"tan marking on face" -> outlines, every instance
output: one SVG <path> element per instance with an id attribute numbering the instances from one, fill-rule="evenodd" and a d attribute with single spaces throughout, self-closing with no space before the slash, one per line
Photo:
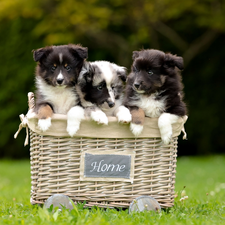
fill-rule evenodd
<path id="1" fill-rule="evenodd" d="M 167 76 L 161 75 L 160 74 L 160 79 L 162 83 L 162 85 L 165 83 L 166 77 Z"/>
<path id="2" fill-rule="evenodd" d="M 58 65 L 54 64 L 54 68 L 55 67 Z"/>
<path id="3" fill-rule="evenodd" d="M 66 63 L 64 67 L 67 67 L 69 65 L 67 64 Z"/>

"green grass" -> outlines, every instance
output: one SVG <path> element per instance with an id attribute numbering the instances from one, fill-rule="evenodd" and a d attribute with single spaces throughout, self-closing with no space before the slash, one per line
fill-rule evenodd
<path id="1" fill-rule="evenodd" d="M 95 225 L 100 224 L 110 224 L 115 225 L 136 224 L 194 224 L 199 225 L 225 224 L 225 156 L 215 156 L 211 157 L 186 157 L 178 158 L 176 180 L 176 189 L 178 196 L 175 201 L 175 206 L 170 209 L 161 211 L 161 213 L 147 212 L 128 214 L 128 210 L 102 209 L 94 206 L 91 210 L 87 209 L 83 209 L 82 205 L 77 206 L 71 211 L 64 209 L 60 212 L 56 211 L 52 212 L 38 206 L 32 206 L 29 201 L 30 189 L 30 168 L 29 161 L 14 161 L 0 160 L 0 224 L 80 224 L 91 224 Z M 183 202 L 179 201 L 181 192 L 184 186 L 188 199 Z"/>

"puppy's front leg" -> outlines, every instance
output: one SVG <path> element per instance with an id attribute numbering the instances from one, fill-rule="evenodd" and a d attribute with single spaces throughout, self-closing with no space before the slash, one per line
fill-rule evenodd
<path id="1" fill-rule="evenodd" d="M 39 121 L 38 119 L 38 126 L 40 129 L 40 130 L 44 132 L 44 131 L 48 130 L 51 125 L 51 119 L 53 112 L 52 108 L 47 104 L 45 104 L 40 106 L 37 113 Z"/>
<path id="2" fill-rule="evenodd" d="M 141 133 L 142 132 L 144 123 L 145 115 L 144 111 L 140 108 L 136 107 L 132 107 L 132 109 L 130 106 L 130 110 L 132 117 L 132 121 L 130 125 L 130 129 L 132 133 L 136 136 L 139 136 Z"/>
<path id="3" fill-rule="evenodd" d="M 117 119 L 119 123 L 123 123 L 126 124 L 131 122 L 132 118 L 131 114 L 129 110 L 129 109 L 122 105 L 120 106 L 116 109 L 114 113 L 117 118 Z"/>
<path id="4" fill-rule="evenodd" d="M 158 124 L 161 136 L 162 141 L 165 145 L 169 144 L 172 138 L 172 124 L 176 123 L 179 118 L 179 116 L 173 114 L 167 113 L 162 113 L 159 118 L 158 120 Z"/>
<path id="5" fill-rule="evenodd" d="M 74 106 L 68 111 L 67 116 L 67 131 L 70 136 L 73 137 L 77 132 L 79 130 L 81 121 L 85 118 L 84 111 L 84 109 L 80 106 Z"/>
<path id="6" fill-rule="evenodd" d="M 106 115 L 103 111 L 96 107 L 94 110 L 91 110 L 90 115 L 91 118 L 99 124 L 103 124 L 108 125 L 108 119 Z"/>
<path id="7" fill-rule="evenodd" d="M 90 107 L 85 107 L 85 116 L 89 117 L 93 120 L 99 124 L 103 124 L 108 125 L 108 119 L 105 113 L 100 109 L 96 106 L 88 106 Z"/>

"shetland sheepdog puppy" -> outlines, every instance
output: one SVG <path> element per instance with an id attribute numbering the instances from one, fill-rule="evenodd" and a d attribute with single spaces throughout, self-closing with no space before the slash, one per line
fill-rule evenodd
<path id="1" fill-rule="evenodd" d="M 131 68 L 131 72 L 128 77 L 124 101 L 124 105 L 130 109 L 132 116 L 132 121 L 130 125 L 130 128 L 135 137 L 141 134 L 144 124 L 144 120 L 145 116 L 150 117 L 158 117 L 158 125 L 160 130 L 162 141 L 165 144 L 170 143 L 172 136 L 172 124 L 177 122 L 178 118 L 185 116 L 187 112 L 186 106 L 182 99 L 184 95 L 182 91 L 183 87 L 178 69 L 183 70 L 183 58 L 169 53 L 165 53 L 161 51 L 152 49 L 146 49 L 148 50 L 134 51 L 133 54 L 133 63 Z"/>
<path id="2" fill-rule="evenodd" d="M 45 131 L 49 129 L 51 125 L 51 120 L 53 113 L 60 114 L 67 114 L 67 130 L 70 136 L 73 136 L 79 128 L 80 122 L 84 117 L 84 111 L 82 107 L 78 105 L 79 103 L 79 98 L 76 92 L 75 87 L 80 72 L 84 62 L 88 55 L 88 49 L 79 45 L 68 44 L 70 45 L 50 46 L 34 50 L 33 51 L 33 56 L 35 61 L 38 62 L 36 69 L 36 92 L 35 96 L 36 98 L 35 111 L 38 117 L 38 125 L 41 131 Z"/>
<path id="3" fill-rule="evenodd" d="M 107 61 L 101 61 L 89 62 L 85 61 L 85 62 L 79 76 L 78 81 L 76 88 L 80 98 L 81 104 L 85 109 L 85 115 L 90 117 L 99 124 L 108 124 L 108 120 L 107 116 L 116 116 L 119 123 L 129 123 L 131 120 L 131 115 L 129 111 L 126 107 L 122 105 L 123 99 L 124 90 L 126 78 L 126 68 Z"/>

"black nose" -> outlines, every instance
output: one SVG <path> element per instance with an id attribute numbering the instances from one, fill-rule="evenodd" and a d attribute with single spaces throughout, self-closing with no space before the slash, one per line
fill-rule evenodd
<path id="1" fill-rule="evenodd" d="M 135 88 L 137 89 L 141 86 L 140 85 L 139 83 L 134 83 Z"/>
<path id="2" fill-rule="evenodd" d="M 64 79 L 57 79 L 57 83 L 60 85 L 63 83 Z"/>
<path id="3" fill-rule="evenodd" d="M 115 103 L 110 101 L 109 103 L 108 101 L 108 105 L 111 109 L 115 104 Z"/>

